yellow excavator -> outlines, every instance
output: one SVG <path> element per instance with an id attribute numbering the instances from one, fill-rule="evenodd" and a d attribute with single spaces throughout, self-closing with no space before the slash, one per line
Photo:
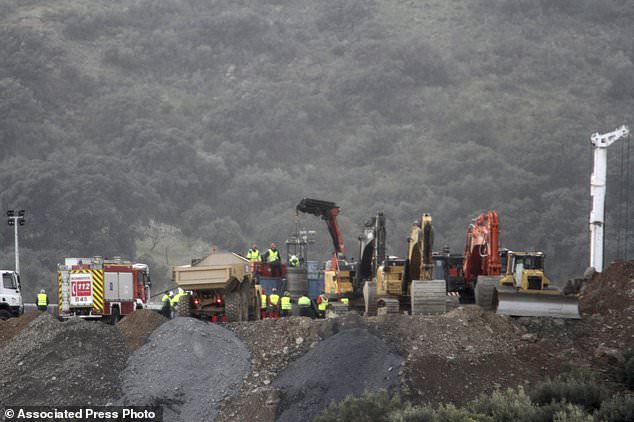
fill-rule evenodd
<path id="1" fill-rule="evenodd" d="M 432 258 L 433 238 L 432 219 L 429 214 L 423 214 L 421 218 L 412 225 L 408 242 L 408 250 L 407 259 L 387 257 L 377 269 L 375 279 L 371 282 L 367 282 L 364 288 L 364 296 L 366 303 L 366 310 L 374 309 L 373 303 L 376 303 L 376 313 L 381 314 L 398 313 L 406 311 L 416 314 L 442 313 L 446 311 L 446 280 L 432 280 L 432 273 L 433 265 Z"/>

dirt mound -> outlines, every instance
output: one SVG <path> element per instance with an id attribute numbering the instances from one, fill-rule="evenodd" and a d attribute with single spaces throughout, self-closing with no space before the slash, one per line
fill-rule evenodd
<path id="1" fill-rule="evenodd" d="M 634 349 L 634 261 L 621 261 L 609 265 L 603 273 L 595 274 L 591 281 L 587 282 L 582 289 L 580 297 L 580 308 L 584 321 L 584 329 L 579 341 L 583 348 L 592 353 L 598 346 L 603 346 L 623 350 Z"/>
<path id="2" fill-rule="evenodd" d="M 36 318 L 42 314 L 38 311 L 29 311 L 17 318 L 12 318 L 5 320 L 0 320 L 0 347 L 3 347 L 7 342 L 24 329 Z"/>
<path id="3" fill-rule="evenodd" d="M 126 344 L 131 351 L 135 351 L 136 350 L 146 343 L 151 333 L 168 319 L 157 312 L 146 310 L 138 310 L 122 319 L 116 326 L 122 333 L 125 339 Z"/>
<path id="4" fill-rule="evenodd" d="M 131 355 L 127 366 L 122 374 L 122 389 L 124 395 L 121 401 L 123 405 L 163 405 L 164 421 L 205 421 L 214 420 L 220 402 L 237 392 L 249 368 L 249 352 L 243 343 L 230 331 L 216 325 L 189 318 L 177 318 L 160 325 L 150 336 L 147 343 Z"/>
<path id="5" fill-rule="evenodd" d="M 63 323 L 46 313 L 42 313 L 6 345 L 0 357 L 0 366 L 4 371 L 0 381 L 0 405 L 40 405 L 58 406 L 71 405 L 103 405 L 113 401 L 119 390 L 119 373 L 125 366 L 128 355 L 122 336 L 116 328 L 99 322 L 89 322 L 81 320 L 73 320 Z"/>
<path id="6" fill-rule="evenodd" d="M 360 396 L 366 391 L 373 392 L 383 389 L 394 391 L 399 389 L 399 372 L 401 365 L 401 359 L 391 351 L 383 341 L 363 328 L 353 328 L 343 330 L 321 342 L 306 354 L 291 364 L 272 384 L 281 390 L 281 398 L 278 409 L 278 422 L 310 420 L 319 414 L 332 401 L 340 401 L 348 395 Z"/>

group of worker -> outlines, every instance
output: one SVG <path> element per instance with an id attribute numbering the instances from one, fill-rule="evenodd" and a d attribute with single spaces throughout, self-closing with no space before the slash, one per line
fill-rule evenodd
<path id="1" fill-rule="evenodd" d="M 313 303 L 309 297 L 305 295 L 300 296 L 295 303 L 293 301 L 288 291 L 285 291 L 281 297 L 278 293 L 276 288 L 271 288 L 271 294 L 267 295 L 263 292 L 260 296 L 260 315 L 261 319 L 286 317 L 291 315 L 294 305 L 299 309 L 299 315 L 314 318 L 316 315 L 315 309 Z"/>
<path id="2" fill-rule="evenodd" d="M 167 318 L 173 319 L 176 315 L 176 308 L 180 298 L 186 293 L 182 288 L 178 288 L 176 294 L 172 291 L 165 292 L 161 299 L 162 306 L 161 313 Z"/>
<path id="3" fill-rule="evenodd" d="M 271 243 L 270 248 L 263 254 L 261 254 L 256 244 L 254 243 L 247 253 L 246 258 L 252 262 L 264 262 L 271 265 L 271 269 L 272 277 L 277 277 L 281 276 L 281 256 L 277 248 L 275 243 Z M 289 258 L 289 265 L 292 267 L 300 267 L 300 259 L 295 255 L 291 255 Z"/>

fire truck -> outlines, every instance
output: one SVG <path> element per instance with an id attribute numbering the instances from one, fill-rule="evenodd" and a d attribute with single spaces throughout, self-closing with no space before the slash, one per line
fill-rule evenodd
<path id="1" fill-rule="evenodd" d="M 107 318 L 109 322 L 115 323 L 122 317 L 147 306 L 150 296 L 150 289 L 151 285 L 148 266 L 144 264 L 131 262 L 120 258 L 106 259 L 99 257 L 91 258 L 66 258 L 64 264 L 58 264 L 58 290 L 59 318 L 63 320 L 69 318 L 78 317 L 88 319 L 98 319 Z"/>

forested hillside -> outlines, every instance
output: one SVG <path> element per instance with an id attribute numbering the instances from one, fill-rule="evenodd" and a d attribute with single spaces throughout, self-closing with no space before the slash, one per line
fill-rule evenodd
<path id="1" fill-rule="evenodd" d="M 1 178 L 0 209 L 26 208 L 27 224 L 21 228 L 21 263 L 26 293 L 55 285 L 55 264 L 66 256 L 121 255 L 148 261 L 159 288 L 167 284 L 167 265 L 183 264 L 214 246 L 244 252 L 252 241 L 282 243 L 294 228 L 294 207 L 303 196 L 333 201 L 343 207 L 340 222 L 351 255 L 356 255 L 357 239 L 364 221 L 381 209 L 387 216 L 390 254 L 404 255 L 409 224 L 423 211 L 433 214 L 436 246 L 462 250 L 467 223 L 482 211 L 495 208 L 500 214 L 503 246 L 513 249 L 540 249 L 548 253 L 547 270 L 554 279 L 581 274 L 588 262 L 589 181 L 592 162 L 590 133 L 610 131 L 624 123 L 634 124 L 634 3 L 625 0 L 187 0 L 0 0 L 0 118 Z M 620 183 L 628 173 L 627 142 L 610 147 L 607 237 L 608 260 L 623 255 L 628 204 L 634 185 Z M 311 216 L 301 216 L 301 225 L 318 231 L 316 254 L 326 257 L 331 250 L 324 223 Z M 7 225 L 0 233 L 1 265 L 13 267 L 13 232 Z"/>

